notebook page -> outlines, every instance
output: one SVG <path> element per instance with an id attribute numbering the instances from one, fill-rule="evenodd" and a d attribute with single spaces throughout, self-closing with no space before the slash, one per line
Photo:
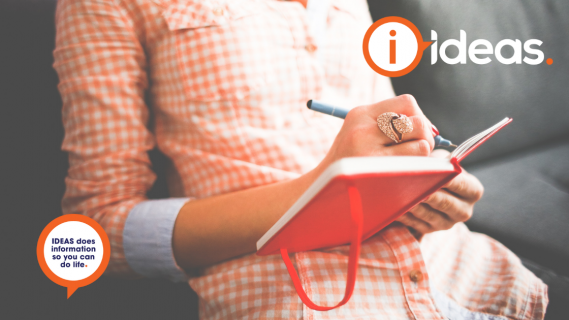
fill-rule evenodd
<path id="1" fill-rule="evenodd" d="M 497 130 L 503 125 L 511 119 L 507 117 L 493 126 L 474 136 L 468 139 L 460 145 L 450 154 L 449 158 L 460 158 L 464 154 L 470 150 L 476 144 L 487 136 L 493 133 Z"/>

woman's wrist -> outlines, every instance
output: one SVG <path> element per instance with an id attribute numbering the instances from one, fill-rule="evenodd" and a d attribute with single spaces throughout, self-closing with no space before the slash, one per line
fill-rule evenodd
<path id="1" fill-rule="evenodd" d="M 317 178 L 327 166 L 323 163 L 312 170 L 294 179 L 203 199 L 190 201 L 181 208 L 175 223 L 172 238 L 172 245 L 176 261 L 179 266 L 185 269 L 208 266 L 240 255 L 256 252 L 256 242 L 294 203 Z"/>

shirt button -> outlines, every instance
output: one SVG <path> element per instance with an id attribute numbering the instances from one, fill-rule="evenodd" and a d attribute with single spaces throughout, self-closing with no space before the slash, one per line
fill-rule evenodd
<path id="1" fill-rule="evenodd" d="M 317 50 L 317 49 L 316 45 L 312 44 L 307 44 L 305 47 L 306 50 L 310 53 L 312 53 Z"/>
<path id="2" fill-rule="evenodd" d="M 213 14 L 217 16 L 221 16 L 225 13 L 224 12 L 223 8 L 219 7 L 217 7 L 213 9 Z"/>
<path id="3" fill-rule="evenodd" d="M 417 270 L 413 270 L 409 272 L 409 276 L 411 281 L 414 282 L 418 282 L 422 280 L 423 279 L 423 275 L 421 271 Z"/>

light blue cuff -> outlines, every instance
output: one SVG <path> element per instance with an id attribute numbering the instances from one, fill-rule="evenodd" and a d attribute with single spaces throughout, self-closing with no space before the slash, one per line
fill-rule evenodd
<path id="1" fill-rule="evenodd" d="M 454 320 L 508 320 L 506 317 L 471 311 L 459 305 L 453 300 L 445 295 L 441 292 L 433 288 L 432 292 L 434 300 L 436 305 L 443 314 L 445 316 L 449 319 Z"/>
<path id="2" fill-rule="evenodd" d="M 130 266 L 136 273 L 146 277 L 158 277 L 167 278 L 175 282 L 187 281 L 188 277 L 182 269 L 175 262 L 172 246 L 172 240 L 174 224 L 178 214 L 183 205 L 190 199 L 186 198 L 168 198 L 170 199 L 150 200 L 144 201 L 138 204 L 130 211 L 126 220 L 123 232 L 123 244 L 125 256 L 127 261 Z"/>

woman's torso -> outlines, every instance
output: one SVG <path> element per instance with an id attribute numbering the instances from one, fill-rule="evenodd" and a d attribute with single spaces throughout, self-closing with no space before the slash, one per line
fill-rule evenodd
<path id="1" fill-rule="evenodd" d="M 144 46 L 148 56 L 151 87 L 151 103 L 155 116 L 155 135 L 159 147 L 173 162 L 170 178 L 171 195 L 178 196 L 205 197 L 292 178 L 315 167 L 325 155 L 341 125 L 341 120 L 315 113 L 305 108 L 308 99 L 322 99 L 350 107 L 381 100 L 393 94 L 389 81 L 373 73 L 362 58 L 361 43 L 364 34 L 371 21 L 366 1 L 333 0 L 329 6 L 326 36 L 315 49 L 316 40 L 310 33 L 304 7 L 298 2 L 263 0 L 201 1 L 162 1 L 149 2 L 140 18 L 145 20 Z"/>
<path id="2" fill-rule="evenodd" d="M 295 2 L 270 0 L 200 1 L 155 0 L 134 2 L 129 8 L 139 37 L 147 55 L 150 86 L 150 103 L 155 118 L 154 131 L 159 148 L 171 159 L 170 186 L 172 196 L 205 197 L 296 177 L 316 166 L 326 153 L 341 125 L 341 120 L 312 112 L 304 106 L 308 99 L 319 99 L 350 107 L 379 101 L 393 95 L 389 80 L 374 74 L 364 61 L 361 49 L 362 38 L 371 21 L 366 1 L 332 0 L 328 13 L 326 36 L 315 51 L 316 40 L 311 36 L 303 6 Z M 474 235 L 459 223 L 455 228 L 426 237 L 421 245 L 404 227 L 397 225 L 388 228 L 364 243 L 355 294 L 346 306 L 329 312 L 313 312 L 300 302 L 280 258 L 248 255 L 206 269 L 189 283 L 199 296 L 201 317 L 209 318 L 236 318 L 377 319 L 444 319 L 434 297 L 440 294 L 452 303 L 483 313 L 530 319 L 533 313 L 539 314 L 543 301 L 543 288 L 539 281 L 519 264 L 514 255 L 490 239 Z M 343 294 L 348 248 L 340 247 L 330 250 L 294 254 L 293 260 L 309 297 L 317 303 L 328 304 L 337 302 Z M 410 281 L 410 272 L 420 272 L 424 276 L 418 281 Z M 497 289 L 487 283 L 500 283 Z M 541 299 L 526 299 L 530 294 Z M 484 279 L 473 283 L 472 278 Z"/>

